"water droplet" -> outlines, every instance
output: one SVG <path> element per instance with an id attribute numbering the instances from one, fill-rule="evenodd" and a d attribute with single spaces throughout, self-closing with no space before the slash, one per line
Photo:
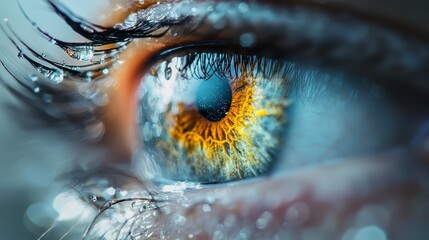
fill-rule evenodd
<path id="1" fill-rule="evenodd" d="M 40 87 L 37 86 L 33 89 L 34 93 L 39 93 L 40 91 Z"/>
<path id="2" fill-rule="evenodd" d="M 93 195 L 92 195 L 90 199 L 92 202 L 96 202 L 98 200 L 97 196 Z"/>
<path id="3" fill-rule="evenodd" d="M 245 13 L 249 10 L 249 6 L 248 4 L 244 2 L 240 2 L 238 5 L 238 9 L 241 13 Z"/>
<path id="4" fill-rule="evenodd" d="M 111 199 L 116 193 L 116 189 L 112 187 L 110 187 L 106 189 L 103 192 L 103 197 L 106 199 Z"/>
<path id="5" fill-rule="evenodd" d="M 64 48 L 65 52 L 71 57 L 80 61 L 84 61 L 86 62 L 91 61 L 94 55 L 94 50 L 92 46 L 77 46 L 73 47 L 70 47 Z"/>
<path id="6" fill-rule="evenodd" d="M 231 214 L 232 215 L 228 215 L 225 219 L 223 223 L 225 227 L 233 227 L 236 222 L 236 216 Z"/>
<path id="7" fill-rule="evenodd" d="M 204 204 L 202 207 L 203 212 L 207 213 L 210 212 L 211 212 L 211 208 L 209 204 Z"/>
<path id="8" fill-rule="evenodd" d="M 48 78 L 54 82 L 57 83 L 61 83 L 64 79 L 64 75 L 62 71 L 55 71 L 51 73 Z"/>
<path id="9" fill-rule="evenodd" d="M 80 26 L 83 30 L 87 32 L 92 33 L 94 32 L 94 30 L 86 25 L 82 24 Z"/>
<path id="10" fill-rule="evenodd" d="M 102 72 L 102 73 L 106 75 L 109 74 L 109 69 L 105 68 L 107 69 L 103 69 Z"/>
<path id="11" fill-rule="evenodd" d="M 8 18 L 4 18 L 3 20 L 6 24 L 9 20 Z"/>
<path id="12" fill-rule="evenodd" d="M 64 75 L 62 71 L 61 70 L 53 69 L 48 68 L 43 66 L 40 66 L 35 69 L 40 73 L 43 74 L 47 79 L 51 80 L 56 83 L 60 83 L 63 81 L 64 77 Z"/>
<path id="13" fill-rule="evenodd" d="M 256 226 L 257 228 L 263 230 L 261 229 L 265 229 L 268 224 L 271 220 L 272 218 L 272 214 L 268 212 L 264 212 L 257 220 L 256 222 Z"/>
<path id="14" fill-rule="evenodd" d="M 187 220 L 184 216 L 180 215 L 176 215 L 173 220 L 176 225 L 183 225 L 185 224 Z"/>
<path id="15" fill-rule="evenodd" d="M 249 33 L 245 33 L 240 36 L 240 45 L 243 47 L 250 47 L 254 45 L 256 41 L 256 39 L 254 35 L 254 34 Z"/>
<path id="16" fill-rule="evenodd" d="M 125 28 L 130 28 L 136 25 L 137 23 L 138 17 L 137 13 L 133 13 L 131 14 L 125 19 L 123 23 Z"/>
<path id="17" fill-rule="evenodd" d="M 50 44 L 55 45 L 57 44 L 57 42 L 53 37 L 50 41 Z"/>
<path id="18" fill-rule="evenodd" d="M 41 53 L 41 56 L 45 58 L 47 57 L 46 53 Z"/>
<path id="19" fill-rule="evenodd" d="M 94 56 L 94 47 L 90 46 L 78 46 L 76 47 L 72 47 L 65 49 L 66 53 L 71 57 L 80 61 L 88 62 L 91 61 Z"/>
<path id="20" fill-rule="evenodd" d="M 310 212 L 309 208 L 308 207 L 305 203 L 298 202 L 294 204 L 287 210 L 285 217 L 285 221 L 287 222 L 291 222 L 295 223 L 300 224 L 304 223 L 309 218 Z"/>
<path id="21" fill-rule="evenodd" d="M 35 74 L 31 74 L 30 77 L 31 81 L 34 82 L 35 82 L 39 79 L 37 75 Z"/>

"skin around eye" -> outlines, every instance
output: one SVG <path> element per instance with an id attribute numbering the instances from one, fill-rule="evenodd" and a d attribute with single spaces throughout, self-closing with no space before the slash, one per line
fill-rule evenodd
<path id="1" fill-rule="evenodd" d="M 429 214 L 428 203 L 427 148 L 426 143 L 427 132 L 423 126 L 419 135 L 415 137 L 411 144 L 398 151 L 361 158 L 332 165 L 297 171 L 289 175 L 218 185 L 203 189 L 198 185 L 175 183 L 154 187 L 158 194 L 152 194 L 143 187 L 132 192 L 140 192 L 145 198 L 139 198 L 132 194 L 128 195 L 123 189 L 131 191 L 125 183 L 119 187 L 105 186 L 100 179 L 96 181 L 100 195 L 95 191 L 87 200 L 88 205 L 99 206 L 97 200 L 105 196 L 114 196 L 121 200 L 108 202 L 100 208 L 99 215 L 94 214 L 95 221 L 82 227 L 82 232 L 91 224 L 85 239 L 143 238 L 218 239 L 313 239 L 372 240 L 399 239 L 427 240 L 426 224 Z M 112 151 L 122 153 L 121 157 L 111 155 L 112 161 L 129 160 L 134 150 L 139 146 L 138 137 L 139 127 L 135 125 L 136 111 L 139 107 L 137 95 L 141 81 L 141 71 L 150 73 L 151 69 L 143 67 L 151 56 L 174 45 L 186 42 L 184 38 L 176 39 L 146 39 L 130 45 L 122 59 L 124 63 L 113 69 L 112 75 L 119 83 L 111 92 L 113 98 L 109 107 L 104 108 L 102 114 L 108 130 L 102 146 Z M 394 105 L 405 115 L 418 115 L 427 102 L 421 102 L 422 105 L 415 106 L 407 103 Z M 213 115 L 201 114 L 206 120 L 219 121 L 226 118 L 225 112 L 220 111 Z M 393 132 L 407 127 L 401 124 L 394 124 Z M 416 122 L 414 129 L 420 127 L 420 122 Z M 197 107 L 205 101 L 196 101 Z M 361 125 L 366 125 L 373 122 L 368 120 Z M 218 108 L 227 108 L 228 103 Z M 128 200 L 124 196 L 131 196 Z M 82 196 L 85 200 L 87 195 Z"/>

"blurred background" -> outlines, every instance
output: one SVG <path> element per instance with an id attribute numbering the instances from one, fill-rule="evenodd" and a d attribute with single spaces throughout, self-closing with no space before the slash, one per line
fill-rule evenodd
<path id="1" fill-rule="evenodd" d="M 57 176 L 70 169 L 72 161 L 79 158 L 79 147 L 69 139 L 50 123 L 40 118 L 31 107 L 24 104 L 15 96 L 5 88 L 5 82 L 21 90 L 4 68 L 0 67 L 0 131 L 0 222 L 0 239 L 36 239 L 49 227 L 53 224 L 58 215 L 58 211 L 53 207 L 53 203 L 59 193 L 67 190 Z M 19 8 L 18 1 L 14 0 L 6 0 L 1 2 L 0 13 L 1 25 L 7 32 L 7 24 L 14 29 L 19 37 L 40 53 L 45 53 L 49 56 L 56 56 L 60 51 L 41 37 L 24 17 Z M 21 4 L 29 16 L 41 27 L 54 36 L 64 40 L 69 40 L 76 37 L 63 21 L 53 13 L 44 0 L 20 0 Z M 65 0 L 64 3 L 80 15 L 90 19 L 99 18 L 94 13 L 100 11 L 109 4 L 104 1 Z M 0 58 L 8 67 L 25 63 L 17 58 L 18 51 L 5 36 L 4 32 L 0 31 Z M 30 68 L 23 68 L 23 74 L 31 74 L 25 72 Z"/>

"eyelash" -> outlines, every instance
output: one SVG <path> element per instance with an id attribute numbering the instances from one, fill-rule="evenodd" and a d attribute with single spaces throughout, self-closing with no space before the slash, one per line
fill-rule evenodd
<path id="1" fill-rule="evenodd" d="M 70 64 L 65 61 L 61 63 L 49 59 L 45 54 L 37 52 L 19 37 L 10 25 L 8 19 L 5 19 L 3 25 L 0 25 L 1 30 L 18 51 L 18 58 L 25 61 L 36 71 L 30 75 L 26 74 L 27 70 L 20 63 L 18 68 L 11 65 L 7 62 L 0 59 L 0 63 L 19 85 L 28 91 L 23 93 L 10 82 L 2 82 L 17 98 L 31 106 L 45 117 L 48 121 L 53 122 L 63 121 L 72 123 L 70 134 L 79 138 L 84 134 L 84 138 L 99 139 L 104 131 L 102 124 L 97 118 L 97 109 L 107 103 L 107 94 L 104 90 L 113 83 L 109 77 L 110 69 L 116 64 L 120 54 L 134 38 L 157 37 L 163 36 L 167 30 L 157 33 L 160 29 L 178 24 L 182 21 L 166 21 L 158 23 L 141 23 L 132 28 L 124 29 L 108 28 L 93 24 L 75 15 L 59 3 L 48 0 L 47 2 L 56 14 L 63 18 L 66 23 L 79 35 L 88 39 L 88 42 L 67 42 L 59 40 L 42 30 L 26 13 L 22 6 L 18 3 L 25 18 L 29 21 L 39 34 L 52 44 L 62 49 L 66 54 L 83 64 L 78 65 Z"/>

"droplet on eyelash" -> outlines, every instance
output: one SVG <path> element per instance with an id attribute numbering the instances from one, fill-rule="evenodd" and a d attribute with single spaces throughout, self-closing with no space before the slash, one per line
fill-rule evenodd
<path id="1" fill-rule="evenodd" d="M 92 202 L 96 202 L 98 199 L 96 195 L 92 195 L 90 199 Z"/>
<path id="2" fill-rule="evenodd" d="M 94 50 L 92 46 L 77 46 L 75 47 L 68 47 L 64 49 L 66 53 L 67 54 L 71 57 L 80 61 L 84 61 L 86 62 L 91 61 L 94 55 Z"/>
<path id="3" fill-rule="evenodd" d="M 39 93 L 40 91 L 40 87 L 36 86 L 33 90 L 34 93 Z"/>
<path id="4" fill-rule="evenodd" d="M 41 53 L 41 56 L 45 58 L 47 57 L 46 53 Z"/>
<path id="5" fill-rule="evenodd" d="M 129 28 L 134 26 L 136 25 L 138 20 L 138 16 L 137 13 L 133 13 L 131 14 L 125 19 L 123 23 L 125 28 Z"/>
<path id="6" fill-rule="evenodd" d="M 39 78 L 36 74 L 32 74 L 29 76 L 31 81 L 34 82 L 36 82 Z"/>
<path id="7" fill-rule="evenodd" d="M 39 73 L 43 74 L 47 79 L 52 81 L 53 82 L 58 84 L 62 82 L 64 79 L 64 74 L 61 70 L 51 69 L 43 66 L 39 66 L 35 68 Z"/>
<path id="8" fill-rule="evenodd" d="M 61 83 L 64 79 L 64 75 L 62 71 L 54 71 L 49 77 L 49 79 L 56 83 Z"/>
<path id="9" fill-rule="evenodd" d="M 91 33 L 93 33 L 95 31 L 86 25 L 82 24 L 81 23 L 81 28 L 85 31 Z"/>

